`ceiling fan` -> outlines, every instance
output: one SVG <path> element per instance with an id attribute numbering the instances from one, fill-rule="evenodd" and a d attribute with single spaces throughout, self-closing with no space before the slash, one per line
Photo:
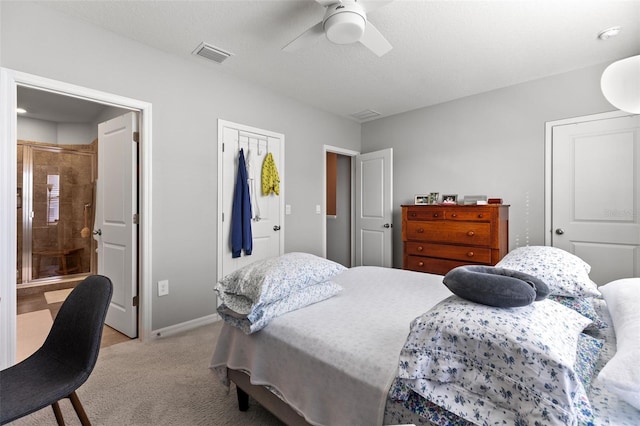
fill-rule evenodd
<path id="1" fill-rule="evenodd" d="M 314 0 L 327 9 L 323 19 L 285 46 L 282 50 L 290 52 L 311 45 L 324 35 L 330 41 L 336 44 L 348 44 L 359 42 L 380 57 L 392 49 L 391 45 L 379 31 L 367 19 L 367 13 L 377 9 L 392 1 L 366 0 Z"/>

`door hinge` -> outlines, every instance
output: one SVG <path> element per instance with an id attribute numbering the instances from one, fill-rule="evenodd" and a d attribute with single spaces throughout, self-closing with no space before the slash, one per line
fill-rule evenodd
<path id="1" fill-rule="evenodd" d="M 222 152 L 226 151 L 225 150 L 225 145 L 226 144 L 222 143 Z"/>
<path id="2" fill-rule="evenodd" d="M 139 299 L 137 295 L 133 297 L 133 307 L 138 307 Z"/>
<path id="3" fill-rule="evenodd" d="M 224 222 L 224 212 L 222 212 L 222 222 Z"/>
<path id="4" fill-rule="evenodd" d="M 140 138 L 139 136 L 139 132 L 133 132 L 133 141 L 137 143 L 139 143 Z"/>
<path id="5" fill-rule="evenodd" d="M 133 219 L 132 217 L 133 224 L 138 224 L 139 222 L 139 216 L 136 212 L 134 215 L 133 213 Z"/>

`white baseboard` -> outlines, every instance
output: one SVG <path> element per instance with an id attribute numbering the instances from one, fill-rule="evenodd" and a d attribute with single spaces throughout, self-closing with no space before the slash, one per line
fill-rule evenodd
<path id="1" fill-rule="evenodd" d="M 222 319 L 218 314 L 212 314 L 207 316 L 199 318 L 185 322 L 167 327 L 155 330 L 153 330 L 150 337 L 153 339 L 163 338 L 169 336 L 194 329 L 205 325 L 212 324 Z"/>

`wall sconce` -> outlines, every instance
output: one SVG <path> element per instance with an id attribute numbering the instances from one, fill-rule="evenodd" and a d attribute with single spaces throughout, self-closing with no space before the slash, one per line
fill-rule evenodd
<path id="1" fill-rule="evenodd" d="M 640 114 L 640 55 L 638 55 L 617 61 L 608 66 L 603 73 L 601 79 L 601 89 L 606 99 L 615 107 L 623 111 L 636 114 Z"/>

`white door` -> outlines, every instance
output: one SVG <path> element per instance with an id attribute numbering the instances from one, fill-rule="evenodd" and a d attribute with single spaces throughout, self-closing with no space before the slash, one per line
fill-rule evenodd
<path id="1" fill-rule="evenodd" d="M 392 267 L 392 213 L 393 209 L 392 184 L 393 168 L 392 148 L 356 156 L 356 164 L 355 247 L 356 255 L 355 266 L 375 266 Z"/>
<path id="2" fill-rule="evenodd" d="M 253 262 L 284 253 L 284 135 L 222 120 L 218 120 L 219 159 L 218 164 L 218 199 L 220 215 L 218 219 L 218 248 L 219 258 L 218 279 L 241 267 Z M 240 257 L 232 258 L 231 241 L 232 207 L 238 169 L 239 149 L 243 149 L 247 167 L 252 205 L 253 218 L 251 222 L 253 243 L 252 254 L 247 256 L 243 250 Z M 272 155 L 280 178 L 279 195 L 272 193 L 263 196 L 261 189 L 261 174 L 264 161 L 268 153 Z"/>
<path id="3" fill-rule="evenodd" d="M 137 337 L 137 291 L 138 287 L 137 270 L 137 180 L 138 145 L 137 140 L 137 113 L 131 112 L 100 124 L 98 128 L 98 172 L 94 237 L 98 243 L 98 274 L 104 275 L 110 278 L 114 286 L 112 299 L 106 318 L 106 324 L 132 338 Z"/>
<path id="4" fill-rule="evenodd" d="M 592 266 L 590 276 L 592 280 L 601 285 L 618 278 L 640 276 L 640 187 L 640 116 L 624 117 L 556 126 L 552 129 L 552 245 L 576 254 Z"/>

